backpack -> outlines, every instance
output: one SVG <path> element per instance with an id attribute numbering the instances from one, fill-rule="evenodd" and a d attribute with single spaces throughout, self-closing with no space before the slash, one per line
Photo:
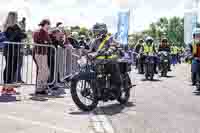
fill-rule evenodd
<path id="1" fill-rule="evenodd" d="M 8 41 L 7 37 L 6 37 L 4 32 L 0 32 L 0 48 L 3 48 L 7 45 L 3 42 Z"/>

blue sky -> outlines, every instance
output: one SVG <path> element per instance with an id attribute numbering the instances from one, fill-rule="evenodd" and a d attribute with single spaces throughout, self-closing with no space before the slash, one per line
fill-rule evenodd
<path id="1" fill-rule="evenodd" d="M 171 17 L 172 16 L 184 16 L 184 6 L 187 0 L 1 0 L 0 11 L 0 23 L 3 23 L 6 15 L 9 10 L 17 10 L 20 16 L 26 16 L 28 19 L 28 27 L 32 29 L 37 28 L 37 24 L 44 18 L 49 18 L 54 25 L 57 21 L 61 21 L 65 23 L 65 25 L 81 25 L 85 26 L 90 27 L 96 22 L 105 22 L 108 26 L 111 31 L 116 31 L 117 19 L 117 13 L 120 8 L 129 8 L 131 12 L 130 27 L 131 32 L 135 31 L 139 31 L 144 29 L 148 27 L 149 23 L 155 21 L 159 18 L 163 16 Z M 188 2 L 187 6 L 191 5 Z"/>

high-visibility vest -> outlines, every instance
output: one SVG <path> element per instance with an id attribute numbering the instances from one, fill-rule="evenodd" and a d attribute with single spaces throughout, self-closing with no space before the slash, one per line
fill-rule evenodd
<path id="1" fill-rule="evenodd" d="M 193 40 L 192 48 L 192 52 L 193 56 L 194 56 L 197 57 L 195 56 L 200 57 L 200 45 L 196 45 L 198 44 L 194 41 Z"/>
<path id="2" fill-rule="evenodd" d="M 178 47 L 176 46 L 172 46 L 172 48 L 171 53 L 174 54 L 178 54 Z"/>
<path id="3" fill-rule="evenodd" d="M 107 35 L 103 41 L 101 43 L 98 48 L 98 52 L 99 51 L 104 48 L 105 45 L 108 40 L 109 40 L 110 36 Z"/>
<path id="4" fill-rule="evenodd" d="M 197 46 L 194 40 L 192 43 L 192 53 L 194 56 L 197 52 Z"/>
<path id="5" fill-rule="evenodd" d="M 145 44 L 144 47 L 144 53 L 146 54 L 150 54 L 154 52 L 153 48 L 153 44 L 151 45 L 149 45 Z"/>
<path id="6" fill-rule="evenodd" d="M 103 41 L 101 43 L 98 48 L 98 51 L 102 50 L 104 47 L 106 43 L 110 38 L 110 37 L 108 34 Z M 107 56 L 98 56 L 97 59 L 106 59 L 104 58 L 112 59 L 117 57 L 117 55 L 113 55 L 109 56 L 105 57 Z"/>

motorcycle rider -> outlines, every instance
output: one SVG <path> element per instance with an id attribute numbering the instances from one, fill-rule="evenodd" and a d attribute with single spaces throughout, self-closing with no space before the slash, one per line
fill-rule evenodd
<path id="1" fill-rule="evenodd" d="M 136 46 L 135 46 L 135 53 L 140 56 L 137 56 L 137 58 L 136 58 L 136 68 L 138 68 L 138 64 L 139 62 L 142 63 L 142 60 L 144 60 L 140 55 L 141 51 L 143 51 L 144 48 L 143 46 L 144 45 L 144 40 L 142 39 L 139 40 L 138 43 L 136 44 Z M 140 65 L 142 68 L 141 68 L 141 72 L 140 73 L 143 74 L 145 72 L 143 71 L 144 69 L 143 69 L 143 65 L 142 64 Z M 141 61 L 141 62 L 140 61 Z"/>
<path id="2" fill-rule="evenodd" d="M 168 43 L 168 39 L 167 38 L 163 38 L 160 45 L 159 44 L 158 52 L 164 51 L 170 53 L 171 51 L 170 47 Z M 171 67 L 170 58 L 169 59 L 169 67 L 168 65 L 169 71 L 171 71 Z"/>
<path id="3" fill-rule="evenodd" d="M 84 48 L 84 49 L 89 50 L 89 46 L 87 44 L 86 40 L 86 36 L 85 35 L 81 35 L 79 41 L 79 45 Z"/>
<path id="4" fill-rule="evenodd" d="M 139 52 L 143 49 L 144 41 L 143 39 L 139 39 L 139 40 L 135 47 L 135 52 L 137 53 L 141 53 Z"/>
<path id="5" fill-rule="evenodd" d="M 113 54 L 112 46 L 111 45 L 113 41 L 112 37 L 108 35 L 107 27 L 106 24 L 98 23 L 96 23 L 93 27 L 93 33 L 96 37 L 96 39 L 92 42 L 90 46 L 90 50 L 89 52 L 97 54 L 100 53 L 105 53 L 106 55 L 107 56 L 103 55 L 98 56 L 94 59 L 98 60 L 107 59 L 111 60 L 111 63 L 108 64 L 106 68 L 111 74 L 111 82 L 114 83 L 113 89 L 119 89 L 121 86 L 122 82 L 120 70 L 118 63 L 117 64 L 116 60 L 118 57 L 117 55 Z"/>
<path id="6" fill-rule="evenodd" d="M 156 48 L 153 42 L 154 42 L 154 39 L 152 37 L 148 36 L 146 39 L 144 46 L 143 45 L 144 48 L 142 52 L 146 55 L 145 56 L 153 54 L 151 55 L 154 55 L 156 54 Z M 155 62 L 154 71 L 157 75 L 158 72 L 157 71 L 157 65 L 156 61 L 157 62 L 155 57 Z"/>
<path id="7" fill-rule="evenodd" d="M 176 65 L 178 61 L 178 53 L 179 49 L 174 43 L 171 48 L 172 62 L 175 67 L 175 63 Z"/>

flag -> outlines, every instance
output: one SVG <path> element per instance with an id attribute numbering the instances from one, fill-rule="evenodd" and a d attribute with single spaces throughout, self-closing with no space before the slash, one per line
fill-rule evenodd
<path id="1" fill-rule="evenodd" d="M 128 45 L 128 37 L 129 27 L 129 23 L 130 11 L 129 10 L 127 11 L 120 11 L 118 14 L 118 27 L 117 34 L 116 38 L 118 42 L 122 45 Z"/>

